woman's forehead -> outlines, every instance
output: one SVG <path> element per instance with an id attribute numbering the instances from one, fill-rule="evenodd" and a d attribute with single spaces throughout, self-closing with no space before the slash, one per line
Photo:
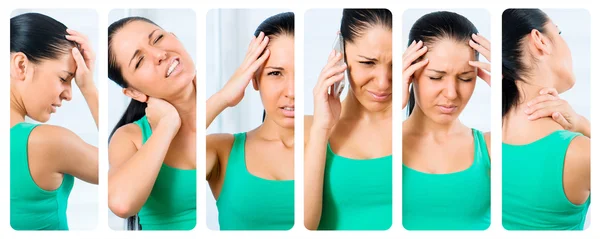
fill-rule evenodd
<path id="1" fill-rule="evenodd" d="M 293 67 L 294 59 L 294 38 L 290 36 L 281 36 L 283 37 L 278 37 L 271 39 L 267 48 L 270 52 L 269 58 L 266 60 L 265 66 Z"/>
<path id="2" fill-rule="evenodd" d="M 117 61 L 124 60 L 126 60 L 121 58 L 131 57 L 138 48 L 139 43 L 149 42 L 148 38 L 151 33 L 155 30 L 160 29 L 160 28 L 152 24 L 142 21 L 134 21 L 127 24 L 117 31 L 113 37 L 111 44 L 113 49 L 113 53 L 116 55 Z"/>

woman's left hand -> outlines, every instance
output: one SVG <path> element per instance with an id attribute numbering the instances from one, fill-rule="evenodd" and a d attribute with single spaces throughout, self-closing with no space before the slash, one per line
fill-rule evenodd
<path id="1" fill-rule="evenodd" d="M 553 88 L 544 88 L 540 91 L 540 95 L 536 97 L 531 101 L 527 102 L 527 106 L 524 111 L 528 116 L 528 120 L 535 120 L 544 117 L 550 117 L 565 129 L 571 131 L 580 132 L 589 137 L 589 122 L 582 116 L 581 116 L 574 111 L 567 101 L 560 99 L 557 90 Z"/>
<path id="2" fill-rule="evenodd" d="M 82 52 L 77 48 L 72 48 L 72 54 L 75 60 L 77 65 L 77 69 L 75 75 L 75 81 L 78 87 L 83 91 L 89 88 L 95 88 L 93 80 L 93 73 L 95 61 L 95 54 L 92 48 L 88 38 L 84 35 L 76 31 L 67 28 L 68 35 L 65 37 L 69 40 L 77 43 Z"/>
<path id="3" fill-rule="evenodd" d="M 469 45 L 478 52 L 482 55 L 491 63 L 491 58 L 490 43 L 487 39 L 480 34 L 472 34 L 472 40 L 469 40 Z M 469 61 L 469 65 L 478 68 L 478 72 L 477 75 L 482 79 L 489 85 L 491 86 L 491 77 L 490 73 L 491 71 L 491 67 L 490 63 L 486 63 L 478 61 Z"/>

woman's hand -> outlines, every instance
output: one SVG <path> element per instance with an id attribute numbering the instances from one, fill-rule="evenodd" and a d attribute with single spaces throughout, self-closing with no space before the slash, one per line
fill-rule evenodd
<path id="1" fill-rule="evenodd" d="M 342 59 L 342 54 L 333 50 L 329 55 L 327 63 L 320 73 L 317 83 L 313 90 L 314 104 L 314 110 L 313 127 L 319 127 L 319 129 L 326 131 L 328 136 L 333 127 L 339 120 L 341 112 L 341 103 L 339 97 L 335 97 L 335 93 L 332 86 L 337 82 L 344 80 L 344 74 L 347 68 L 346 63 L 338 64 Z"/>
<path id="2" fill-rule="evenodd" d="M 174 106 L 168 102 L 164 100 L 152 97 L 148 97 L 147 104 L 146 112 L 146 116 L 152 128 L 157 128 L 162 125 L 165 125 L 171 129 L 172 133 L 176 133 L 179 129 L 181 122 L 180 116 Z"/>
<path id="3" fill-rule="evenodd" d="M 422 68 L 429 63 L 428 58 L 413 64 L 413 62 L 422 56 L 426 53 L 428 49 L 422 41 L 417 42 L 413 41 L 403 54 L 403 67 L 402 76 L 403 82 L 402 86 L 403 96 L 402 110 L 406 107 L 409 97 L 409 87 L 413 80 L 414 74 L 416 71 Z"/>
<path id="4" fill-rule="evenodd" d="M 219 92 L 219 93 L 229 108 L 238 104 L 244 96 L 245 90 L 252 79 L 255 73 L 259 68 L 266 61 L 270 54 L 269 49 L 265 49 L 270 39 L 261 32 L 258 37 L 254 37 L 248 48 L 244 61 L 225 85 Z"/>
<path id="5" fill-rule="evenodd" d="M 87 89 L 95 89 L 93 78 L 93 73 L 95 62 L 95 54 L 87 37 L 79 32 L 69 29 L 68 28 L 66 32 L 70 34 L 65 36 L 68 40 L 78 43 L 80 50 L 76 47 L 72 49 L 72 54 L 75 60 L 77 65 L 77 69 L 75 73 L 75 81 L 77 85 L 84 94 Z"/>
<path id="6" fill-rule="evenodd" d="M 472 34 L 472 40 L 469 40 L 469 45 L 478 52 L 482 55 L 490 62 L 491 62 L 490 42 L 484 37 L 479 33 L 477 34 Z M 491 86 L 491 67 L 490 63 L 486 63 L 478 61 L 469 61 L 469 65 L 478 68 L 478 72 L 477 75 L 482 79 L 489 85 Z"/>
<path id="7" fill-rule="evenodd" d="M 536 97 L 527 103 L 527 106 L 524 111 L 528 116 L 528 120 L 534 120 L 545 117 L 550 117 L 564 128 L 567 130 L 572 131 L 579 132 L 589 137 L 590 135 L 590 128 L 589 121 L 574 111 L 567 101 L 560 99 L 557 90 L 553 88 L 545 88 L 540 91 L 540 95 Z"/>

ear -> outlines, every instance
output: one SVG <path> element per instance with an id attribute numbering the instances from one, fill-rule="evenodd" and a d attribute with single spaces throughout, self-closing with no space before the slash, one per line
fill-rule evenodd
<path id="1" fill-rule="evenodd" d="M 531 31 L 530 36 L 530 46 L 534 55 L 535 56 L 540 57 L 544 55 L 547 55 L 552 53 L 550 42 L 550 41 L 546 36 L 536 29 L 535 29 Z"/>
<path id="2" fill-rule="evenodd" d="M 25 54 L 21 52 L 16 52 L 18 53 L 12 53 L 11 56 L 10 75 L 11 79 L 22 81 L 26 79 L 26 74 L 28 69 L 32 67 L 26 55 Z"/>
<path id="3" fill-rule="evenodd" d="M 262 73 L 262 65 L 256 72 L 255 71 L 253 75 L 252 82 L 253 87 L 257 92 L 259 89 L 259 79 L 258 81 L 260 74 L 261 71 Z"/>
<path id="4" fill-rule="evenodd" d="M 149 97 L 146 95 L 134 89 L 128 88 L 123 88 L 123 93 L 129 97 L 137 101 L 142 102 L 147 102 L 147 101 Z"/>

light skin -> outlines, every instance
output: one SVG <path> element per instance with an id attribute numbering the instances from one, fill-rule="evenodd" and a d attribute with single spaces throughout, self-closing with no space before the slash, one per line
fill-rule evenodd
<path id="1" fill-rule="evenodd" d="M 294 117 L 289 112 L 284 112 L 284 107 L 293 111 L 294 107 L 294 37 L 286 34 L 271 36 L 265 36 L 261 32 L 258 37 L 253 37 L 250 43 L 245 60 L 223 88 L 207 100 L 207 120 L 212 115 L 217 115 L 227 108 L 237 105 L 243 97 L 245 88 L 252 82 L 253 88 L 259 92 L 266 114 L 264 122 L 257 128 L 248 132 L 245 147 L 245 159 L 248 172 L 257 177 L 268 180 L 293 180 L 294 176 L 293 168 L 294 150 Z M 225 177 L 226 167 L 234 140 L 234 136 L 230 134 L 213 134 L 207 136 L 207 179 L 215 199 L 219 198 Z M 217 102 L 226 102 L 227 107 L 220 106 Z M 212 121 L 207 122 L 207 128 Z"/>
<path id="2" fill-rule="evenodd" d="M 86 37 L 81 33 L 68 29 L 67 39 L 78 43 L 84 52 L 83 56 L 77 48 L 67 48 L 55 59 L 43 59 L 36 63 L 30 61 L 24 53 L 18 52 L 11 53 L 10 75 L 11 79 L 10 110 L 10 123 L 11 127 L 25 121 L 25 115 L 39 122 L 46 122 L 62 103 L 63 100 L 70 101 L 72 97 L 71 85 L 73 78 L 87 102 L 97 126 L 98 123 L 98 107 L 97 90 L 93 81 L 93 64 L 95 56 Z M 63 127 L 45 124 L 38 126 L 32 131 L 28 141 L 28 162 L 30 173 L 34 181 L 41 189 L 49 191 L 56 190 L 62 183 L 64 174 L 72 175 L 86 182 L 94 184 L 98 184 L 98 149 L 82 140 L 78 135 Z"/>
<path id="3" fill-rule="evenodd" d="M 473 151 L 474 144 L 472 130 L 460 122 L 458 117 L 469 101 L 474 91 L 478 76 L 489 85 L 489 63 L 480 62 L 476 60 L 476 51 L 490 60 L 489 42 L 482 35 L 472 34 L 472 40 L 458 40 L 445 37 L 429 42 L 425 47 L 423 42 L 413 42 L 405 52 L 405 71 L 402 75 L 413 84 L 416 103 L 412 113 L 403 124 L 403 165 L 418 171 L 433 174 L 443 174 L 457 172 L 467 169 L 473 162 L 474 158 Z M 484 133 L 488 150 L 490 137 L 489 133 Z M 410 64 L 421 56 L 424 60 Z M 408 85 L 405 85 L 405 98 L 408 94 Z M 430 148 L 437 148 L 433 152 Z"/>
<path id="4" fill-rule="evenodd" d="M 346 63 L 341 65 L 336 64 L 342 60 L 342 55 L 334 51 L 329 56 L 327 63 L 319 75 L 317 85 L 313 88 L 314 106 L 314 116 L 305 116 L 305 156 L 304 160 L 305 174 L 304 196 L 305 204 L 304 213 L 305 219 L 304 224 L 307 229 L 312 230 L 317 229 L 321 217 L 324 174 L 327 144 L 330 143 L 332 149 L 335 153 L 344 157 L 360 160 L 366 160 L 391 155 L 392 149 L 391 141 L 392 111 L 392 36 L 391 29 L 381 26 L 374 26 L 352 41 L 345 43 Z M 343 72 L 349 68 L 349 90 L 346 98 L 342 101 L 329 92 L 334 83 L 344 79 Z M 365 138 L 372 139 L 365 142 Z"/>
<path id="5" fill-rule="evenodd" d="M 108 197 L 109 208 L 118 216 L 124 218 L 134 215 L 139 211 L 148 198 L 163 164 L 183 170 L 196 170 L 196 146 L 195 142 L 196 124 L 196 110 L 195 67 L 191 57 L 174 34 L 152 24 L 141 21 L 134 21 L 127 24 L 114 35 L 112 46 L 117 65 L 121 67 L 121 73 L 129 85 L 122 93 L 135 100 L 147 103 L 146 116 L 152 129 L 152 134 L 143 146 L 141 129 L 133 123 L 120 127 L 113 136 L 109 144 L 109 158 Z"/>
<path id="6" fill-rule="evenodd" d="M 525 54 L 521 62 L 525 63 L 525 68 L 530 70 L 525 78 L 516 82 L 521 96 L 519 103 L 510 110 L 503 118 L 503 143 L 519 145 L 528 144 L 544 137 L 555 131 L 564 129 L 582 133 L 584 136 L 575 137 L 570 143 L 566 153 L 563 174 L 563 189 L 568 200 L 575 204 L 582 204 L 588 199 L 590 191 L 590 124 L 588 120 L 574 111 L 565 100 L 561 99 L 558 94 L 566 91 L 572 87 L 575 81 L 572 69 L 571 55 L 568 46 L 560 34 L 559 28 L 550 20 L 544 27 L 544 33 L 533 29 L 523 40 L 521 47 Z"/>

